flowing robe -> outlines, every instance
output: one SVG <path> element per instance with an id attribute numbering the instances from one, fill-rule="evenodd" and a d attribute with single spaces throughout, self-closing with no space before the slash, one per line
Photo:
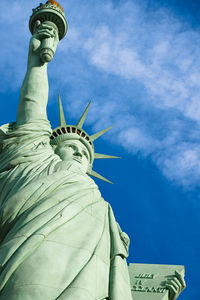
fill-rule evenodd
<path id="1" fill-rule="evenodd" d="M 115 220 L 111 207 L 101 196 L 97 186 L 89 176 L 80 172 L 77 164 L 65 163 L 65 168 L 60 170 L 55 169 L 56 164 L 62 160 L 55 154 L 49 142 L 51 131 L 48 121 L 41 120 L 36 122 L 18 126 L 14 123 L 7 124 L 0 127 L 0 300 L 27 300 L 31 299 L 44 300 L 64 299 L 97 300 L 103 299 L 118 300 L 132 300 L 126 260 L 128 253 L 128 237 L 123 233 Z"/>

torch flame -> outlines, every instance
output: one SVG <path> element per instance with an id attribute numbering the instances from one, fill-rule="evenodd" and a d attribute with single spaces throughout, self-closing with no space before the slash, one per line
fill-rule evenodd
<path id="1" fill-rule="evenodd" d="M 58 6 L 63 12 L 63 7 L 56 1 L 53 0 L 49 0 L 45 3 L 48 4 L 46 3 L 51 3 L 53 5 Z"/>

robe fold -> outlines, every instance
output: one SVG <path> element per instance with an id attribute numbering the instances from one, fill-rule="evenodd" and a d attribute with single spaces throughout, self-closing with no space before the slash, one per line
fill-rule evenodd
<path id="1" fill-rule="evenodd" d="M 54 152 L 50 144 L 51 129 L 48 121 L 40 120 L 40 121 L 19 126 L 14 123 L 10 123 L 0 127 L 0 300 L 27 300 L 31 299 L 44 300 L 66 299 L 71 300 L 100 300 L 104 299 L 117 300 L 132 300 L 128 271 L 126 262 L 129 241 L 127 235 L 122 232 L 115 219 L 110 205 L 102 197 L 96 184 L 88 175 L 81 173 L 78 162 L 70 163 L 63 162 L 66 167 L 59 170 L 55 168 L 60 159 Z"/>

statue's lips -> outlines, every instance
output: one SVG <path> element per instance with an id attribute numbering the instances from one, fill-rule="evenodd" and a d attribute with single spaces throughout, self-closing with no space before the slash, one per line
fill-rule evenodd
<path id="1" fill-rule="evenodd" d="M 82 163 L 82 162 L 81 158 L 77 157 L 74 157 L 73 160 L 78 161 L 76 162 Z"/>

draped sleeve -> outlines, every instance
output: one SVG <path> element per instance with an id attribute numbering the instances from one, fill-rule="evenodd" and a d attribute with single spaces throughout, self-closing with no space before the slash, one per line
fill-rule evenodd
<path id="1" fill-rule="evenodd" d="M 43 159 L 53 154 L 53 151 L 50 142 L 51 128 L 49 122 L 45 120 L 40 120 L 32 123 L 28 123 L 23 125 L 19 125 L 19 126 L 15 123 L 11 123 L 5 124 L 0 127 L 0 172 L 10 169 L 20 164 L 25 163 L 32 162 Z"/>

